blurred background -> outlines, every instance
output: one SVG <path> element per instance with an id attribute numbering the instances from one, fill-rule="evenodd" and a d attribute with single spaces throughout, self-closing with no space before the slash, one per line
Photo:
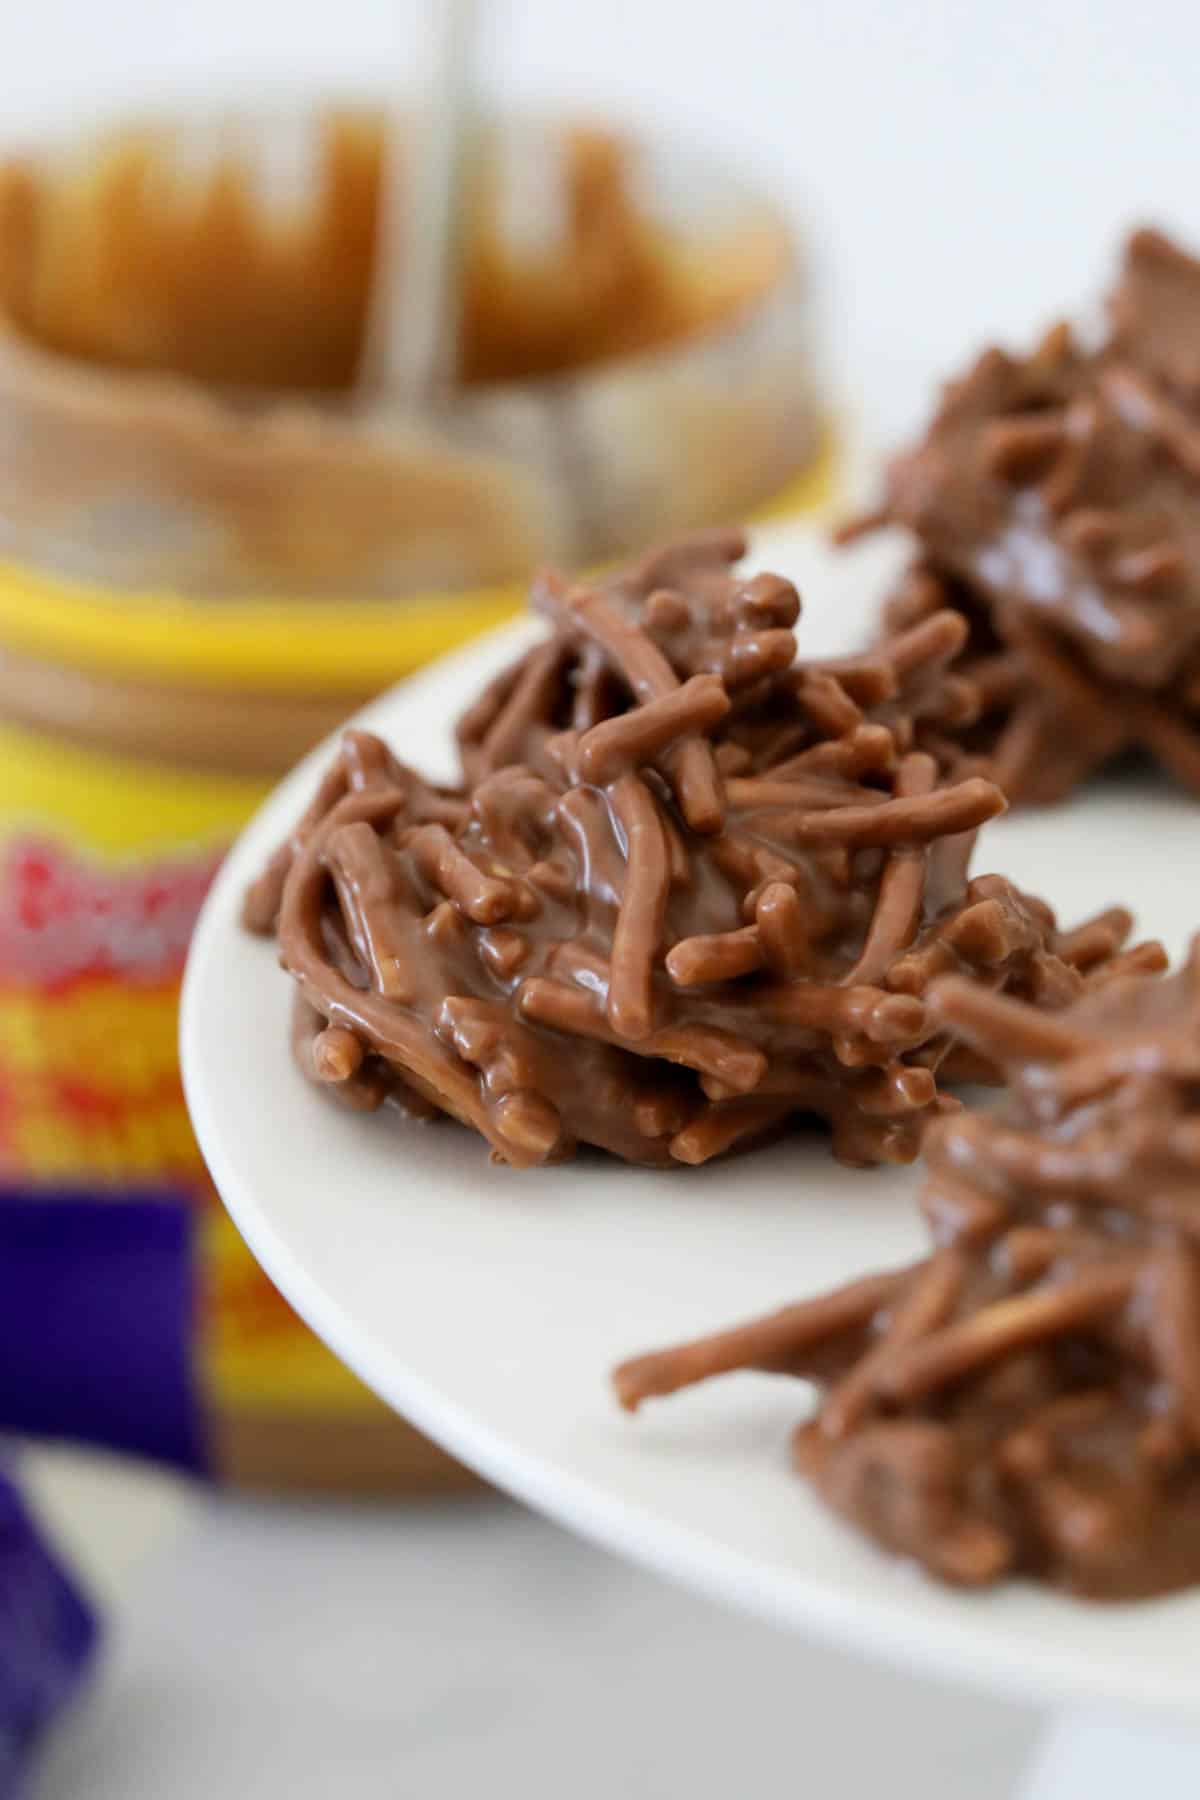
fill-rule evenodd
<path id="1" fill-rule="evenodd" d="M 590 8 L 537 0 L 487 0 L 481 79 L 505 103 L 579 107 L 722 151 L 804 222 L 821 260 L 835 363 L 872 428 L 890 439 L 913 424 L 927 404 L 929 379 L 987 336 L 1026 332 L 1035 320 L 1093 297 L 1112 260 L 1117 232 L 1148 216 L 1185 233 L 1197 227 L 1189 154 L 1196 128 L 1192 84 L 1200 26 L 1190 6 L 1155 0 L 1134 10 L 1106 0 L 962 7 L 949 0 L 844 0 L 792 10 L 765 0 L 742 0 L 736 8 L 662 0 Z M 217 3 L 205 9 L 117 0 L 99 17 L 71 0 L 45 0 L 11 51 L 7 114 L 14 131 L 124 102 L 161 102 L 164 94 L 258 95 L 267 89 L 378 89 L 426 55 L 424 25 L 431 5 L 346 3 L 332 16 L 315 5 Z"/>
<path id="2" fill-rule="evenodd" d="M 329 676 L 330 605 L 362 624 L 365 661 L 395 674 L 513 607 L 516 582 L 540 553 L 585 561 L 677 524 L 765 509 L 827 514 L 928 411 L 934 387 L 982 343 L 1095 309 L 1127 227 L 1154 221 L 1198 246 L 1200 10 L 1167 0 L 1009 0 L 1004 6 L 901 0 L 580 3 L 481 0 L 477 79 L 489 108 L 591 123 L 583 148 L 517 147 L 496 212 L 523 217 L 555 166 L 568 249 L 536 265 L 544 335 L 488 335 L 489 319 L 526 319 L 525 263 L 497 255 L 475 267 L 479 391 L 451 407 L 437 394 L 427 439 L 395 433 L 338 288 L 310 280 L 338 231 L 293 263 L 253 259 L 253 219 L 215 203 L 197 243 L 150 228 L 161 143 L 89 137 L 111 120 L 202 113 L 236 169 L 261 156 L 245 111 L 430 91 L 437 0 L 212 0 L 204 8 L 163 0 L 39 0 L 7 44 L 0 149 L 0 850 L 0 1431 L 12 1436 L 5 1501 L 16 1574 L 0 1615 L 35 1648 L 0 1646 L 0 1775 L 46 1800 L 428 1794 L 723 1795 L 803 1781 L 817 1795 L 864 1795 L 909 1767 L 930 1797 L 1012 1793 L 1041 1723 L 1033 1712 L 908 1679 L 738 1621 L 661 1586 L 478 1489 L 359 1393 L 277 1302 L 222 1219 L 189 1140 L 173 1062 L 175 994 L 188 923 L 223 845 L 274 777 L 370 690 L 351 655 Z M 380 171 L 355 137 L 336 192 L 358 207 Z M 561 474 L 567 446 L 603 475 L 590 511 Z M 261 287 L 209 345 L 204 332 L 250 267 Z M 169 640 L 142 630 L 146 597 L 183 596 Z M 304 208 L 312 142 L 283 178 L 289 205 Z M 276 310 L 304 289 L 305 308 L 281 339 Z M 661 417 L 702 447 L 684 464 Z M 81 631 L 80 582 L 105 624 Z M 169 333 L 181 292 L 194 298 L 186 329 Z M 121 954 L 95 922 L 124 920 Z M 659 145 L 649 174 L 627 142 Z"/>

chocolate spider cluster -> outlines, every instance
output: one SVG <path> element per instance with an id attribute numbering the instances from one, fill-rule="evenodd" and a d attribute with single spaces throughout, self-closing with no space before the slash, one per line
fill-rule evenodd
<path id="1" fill-rule="evenodd" d="M 586 1143 L 647 1165 L 699 1164 L 809 1116 L 829 1122 L 835 1155 L 856 1164 L 912 1160 L 923 1128 L 943 1106 L 937 1076 L 987 1073 L 926 1004 L 933 978 L 955 972 L 1049 1010 L 1069 1004 L 1117 951 L 1130 922 L 1117 913 L 1061 934 L 1049 909 L 999 876 L 968 877 L 974 830 L 1004 806 L 998 788 L 978 776 L 945 783 L 926 739 L 971 716 L 971 689 L 947 669 L 967 631 L 957 613 L 934 613 L 865 656 L 822 663 L 796 661 L 797 592 L 785 579 L 736 572 L 742 539 L 718 532 L 670 546 L 596 587 L 543 576 L 534 592 L 551 634 L 488 688 L 459 728 L 466 782 L 461 793 L 430 787 L 371 736 L 350 732 L 310 811 L 247 898 L 247 923 L 277 934 L 281 961 L 297 983 L 296 1050 L 307 1073 L 349 1104 L 372 1108 L 386 1099 L 460 1118 L 516 1167 L 561 1160 Z"/>
<path id="2" fill-rule="evenodd" d="M 1095 770 L 1129 749 L 1147 753 L 1190 790 L 1200 793 L 1200 265 L 1156 232 L 1140 231 L 1129 240 L 1119 284 L 1109 301 L 1109 334 L 1098 348 L 1086 349 L 1060 324 L 1024 359 L 991 348 L 947 392 L 922 442 L 892 462 L 882 508 L 846 529 L 845 538 L 883 523 L 905 525 L 918 539 L 919 556 L 886 610 L 885 631 L 905 629 L 948 606 L 958 610 L 970 629 L 961 671 L 979 690 L 979 718 L 951 733 L 942 755 L 974 753 L 1014 803 L 1059 801 Z"/>
<path id="3" fill-rule="evenodd" d="M 810 745 L 815 735 L 847 741 L 817 763 L 848 777 L 867 776 L 892 765 L 897 752 L 938 748 L 977 717 L 977 694 L 947 666 L 966 644 L 963 622 L 944 616 L 917 632 L 892 633 L 883 656 L 795 667 L 800 600 L 791 581 L 767 572 L 745 579 L 736 570 L 748 547 L 741 531 L 715 530 L 695 533 L 652 550 L 604 579 L 590 608 L 568 600 L 568 584 L 556 571 L 544 571 L 533 583 L 530 606 L 551 625 L 552 635 L 498 675 L 459 722 L 457 739 L 468 786 L 510 764 L 523 763 L 557 780 L 562 764 L 547 748 L 562 730 L 581 732 L 664 695 L 697 675 L 717 676 L 732 702 L 719 724 L 715 752 L 722 776 L 740 777 L 774 768 Z M 703 833 L 710 821 L 693 807 L 687 822 Z"/>
<path id="4" fill-rule="evenodd" d="M 1143 950 L 1144 972 L 1113 972 L 1064 1013 L 1051 1015 L 953 978 L 934 987 L 928 1003 L 939 1018 L 1008 1076 L 1010 1104 L 997 1116 L 961 1111 L 938 1120 L 925 1136 L 928 1176 L 921 1201 L 935 1249 L 919 1264 L 864 1279 L 731 1332 L 626 1364 L 615 1378 L 625 1406 L 740 1366 L 812 1376 L 823 1390 L 819 1409 L 795 1436 L 796 1460 L 828 1502 L 870 1535 L 949 1581 L 975 1586 L 1019 1570 L 1087 1595 L 1113 1599 L 1160 1592 L 1200 1580 L 1200 937 L 1185 967 L 1167 978 L 1148 971 L 1162 956 Z"/>

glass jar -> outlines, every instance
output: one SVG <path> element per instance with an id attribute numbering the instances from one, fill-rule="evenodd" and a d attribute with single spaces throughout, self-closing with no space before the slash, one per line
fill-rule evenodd
<path id="1" fill-rule="evenodd" d="M 691 526 L 824 502 L 834 485 L 804 259 L 775 210 L 710 159 L 568 123 L 513 119 L 491 133 L 472 198 L 463 305 L 463 384 L 423 419 L 404 418 L 391 399 L 355 385 L 369 291 L 381 134 L 369 112 L 315 108 L 142 122 L 0 159 L 0 1179 L 0 1260 L 23 1282 L 31 1206 L 61 1234 L 48 1305 L 61 1311 L 74 1280 L 111 1298 L 110 1312 L 60 1330 L 59 1380 L 0 1377 L 0 1426 L 95 1436 L 255 1483 L 411 1488 L 458 1478 L 453 1465 L 383 1410 L 299 1325 L 250 1258 L 213 1195 L 188 1126 L 176 1065 L 175 1016 L 186 939 L 215 862 L 275 777 L 357 705 L 421 662 L 517 609 L 531 568 L 546 558 L 582 567 Z M 73 1356 L 94 1372 L 102 1355 L 127 1401 L 118 1426 L 102 1408 L 93 1425 L 66 1399 Z M 143 1332 L 134 1377 L 122 1316 Z"/>

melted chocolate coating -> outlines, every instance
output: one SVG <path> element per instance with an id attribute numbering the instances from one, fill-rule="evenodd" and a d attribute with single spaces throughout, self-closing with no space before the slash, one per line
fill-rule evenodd
<path id="1" fill-rule="evenodd" d="M 896 753 L 919 748 L 942 754 L 949 734 L 972 724 L 979 710 L 974 689 L 946 668 L 966 638 L 961 624 L 951 617 L 918 620 L 919 630 L 891 633 L 883 656 L 865 655 L 794 671 L 800 598 L 786 577 L 765 573 L 745 579 L 734 572 L 747 547 L 743 534 L 733 530 L 699 532 L 651 550 L 601 581 L 597 590 L 617 634 L 598 635 L 566 603 L 570 584 L 553 569 L 535 580 L 530 603 L 552 623 L 555 635 L 502 673 L 458 722 L 459 748 L 467 784 L 519 761 L 553 775 L 558 766 L 544 754 L 547 742 L 561 729 L 584 731 L 698 674 L 719 675 L 733 703 L 720 732 L 721 769 L 728 776 L 759 772 L 784 762 L 810 742 L 815 728 L 845 739 L 830 763 L 851 776 Z"/>
<path id="2" fill-rule="evenodd" d="M 901 629 L 949 605 L 961 611 L 971 630 L 961 670 L 980 690 L 981 719 L 949 734 L 963 750 L 986 757 L 986 770 L 1015 802 L 1059 801 L 1096 769 L 1130 747 L 1147 752 L 1184 784 L 1200 793 L 1200 265 L 1154 232 L 1142 231 L 1129 240 L 1121 280 L 1109 303 L 1111 335 L 1096 351 L 1084 351 L 1060 325 L 1026 359 L 989 349 L 963 379 L 949 387 L 924 439 L 890 466 L 884 505 L 863 527 L 885 522 L 906 525 L 919 540 L 920 558 L 886 612 L 885 630 Z"/>
<path id="3" fill-rule="evenodd" d="M 866 1279 L 733 1332 L 627 1364 L 616 1376 L 626 1406 L 735 1367 L 759 1366 L 817 1378 L 823 1389 L 822 1405 L 796 1436 L 797 1462 L 826 1498 L 859 1528 L 948 1581 L 978 1586 L 1017 1571 L 1102 1599 L 1154 1594 L 1200 1581 L 1200 942 L 1197 938 L 1187 965 L 1174 975 L 1110 974 L 1065 1012 L 1051 1016 L 951 978 L 929 994 L 931 1010 L 1008 1075 L 1010 1101 L 997 1117 L 961 1111 L 938 1120 L 925 1135 L 928 1172 L 921 1203 L 936 1248 L 924 1263 Z"/>
<path id="4" fill-rule="evenodd" d="M 835 1154 L 856 1164 L 912 1160 L 924 1125 L 943 1107 L 936 1076 L 985 1073 L 929 1010 L 922 996 L 935 976 L 954 971 L 1053 1009 L 1079 996 L 1088 964 L 1112 957 L 1129 926 L 1116 914 L 1074 934 L 1059 934 L 1050 910 L 1000 877 L 967 878 L 975 828 L 1004 805 L 997 788 L 978 777 L 944 785 L 921 732 L 970 715 L 972 695 L 945 667 L 963 643 L 961 621 L 937 615 L 865 657 L 824 664 L 795 662 L 796 591 L 780 577 L 735 573 L 740 538 L 710 533 L 656 553 L 597 588 L 543 576 L 533 594 L 554 631 L 480 697 L 459 730 L 469 786 L 461 795 L 430 787 L 373 738 L 351 732 L 307 815 L 247 898 L 247 923 L 278 934 L 280 957 L 302 996 L 295 1041 L 304 1072 L 352 1105 L 369 1108 L 390 1097 L 452 1115 L 480 1131 L 497 1157 L 519 1167 L 560 1160 L 587 1143 L 637 1163 L 697 1164 L 813 1115 L 830 1124 Z"/>

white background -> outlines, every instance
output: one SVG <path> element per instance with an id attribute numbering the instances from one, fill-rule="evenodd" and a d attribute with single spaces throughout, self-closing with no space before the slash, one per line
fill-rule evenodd
<path id="1" fill-rule="evenodd" d="M 53 1749 L 44 1800 L 243 1800 L 495 1793 L 722 1797 L 777 1785 L 826 1798 L 889 1791 L 981 1800 L 1007 1793 L 1034 1729 L 1029 1715 L 865 1670 L 708 1611 L 499 1506 L 455 1514 L 362 1512 L 196 1502 L 170 1485 L 50 1459 L 39 1464 L 38 1491 L 111 1606 L 110 1654 L 94 1703 Z M 1014 334 L 1095 294 L 1126 224 L 1150 218 L 1200 237 L 1200 6 L 1162 0 L 722 0 L 488 0 L 488 82 L 508 99 L 578 101 L 717 144 L 774 188 L 810 227 L 821 269 L 829 341 L 840 384 L 873 438 L 888 441 L 920 417 L 932 382 L 987 335 Z M 37 0 L 9 20 L 4 73 L 6 132 L 89 112 L 98 102 L 321 83 L 382 86 L 416 64 L 425 1 Z"/>

